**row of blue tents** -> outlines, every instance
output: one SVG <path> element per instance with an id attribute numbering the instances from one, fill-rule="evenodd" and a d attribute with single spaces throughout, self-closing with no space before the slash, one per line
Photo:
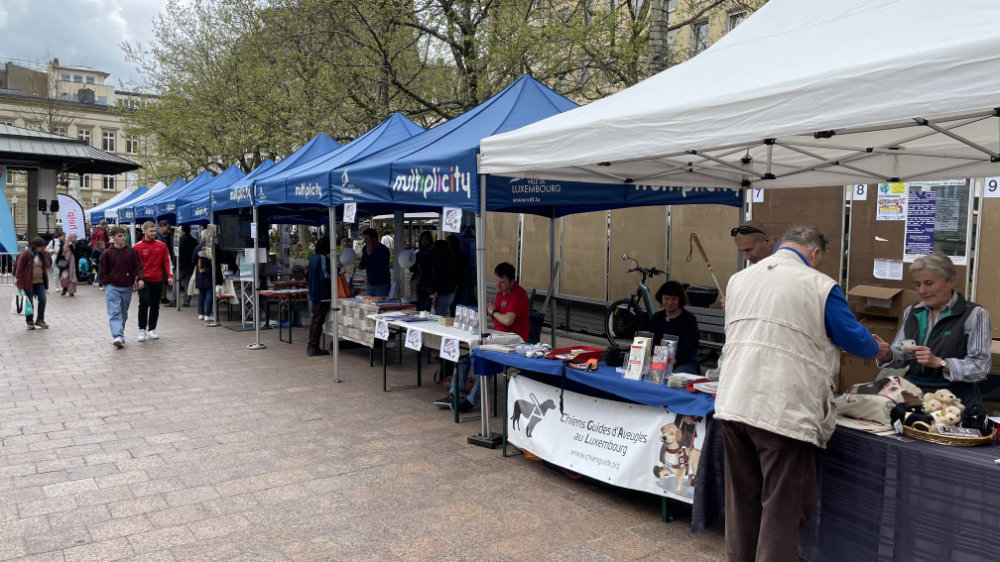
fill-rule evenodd
<path id="1" fill-rule="evenodd" d="M 170 184 L 138 189 L 119 201 L 108 203 L 89 212 L 91 222 L 129 223 L 165 219 L 174 224 L 208 224 L 213 214 L 255 207 L 264 214 L 260 222 L 314 224 L 327 222 L 330 208 L 353 202 L 360 208 L 376 212 L 454 207 L 479 214 L 481 194 L 477 165 L 480 139 L 506 132 L 573 108 L 577 105 L 526 74 L 485 102 L 463 114 L 426 131 L 398 113 L 343 147 L 326 134 L 320 134 L 278 164 L 268 160 L 246 175 L 234 165 L 215 177 L 205 171 L 189 181 L 179 179 Z M 519 212 L 554 217 L 581 212 L 637 206 L 710 203 L 737 206 L 741 204 L 741 190 L 706 188 L 675 188 L 634 184 L 577 183 L 491 176 L 485 179 L 486 211 Z"/>

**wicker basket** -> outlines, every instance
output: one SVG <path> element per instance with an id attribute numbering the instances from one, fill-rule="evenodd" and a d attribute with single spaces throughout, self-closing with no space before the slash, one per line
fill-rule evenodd
<path id="1" fill-rule="evenodd" d="M 978 437 L 965 437 L 947 436 L 915 429 L 909 426 L 903 426 L 904 434 L 911 437 L 925 441 L 942 445 L 967 447 L 987 444 L 995 439 L 997 432 L 997 428 L 994 423 L 993 429 L 990 435 Z"/>

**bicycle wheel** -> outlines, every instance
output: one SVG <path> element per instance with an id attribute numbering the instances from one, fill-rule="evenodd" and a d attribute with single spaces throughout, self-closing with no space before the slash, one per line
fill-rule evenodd
<path id="1" fill-rule="evenodd" d="M 635 333 L 643 328 L 643 311 L 636 306 L 628 299 L 621 299 L 611 304 L 607 309 L 604 323 L 606 336 L 610 344 L 628 348 L 635 337 Z"/>

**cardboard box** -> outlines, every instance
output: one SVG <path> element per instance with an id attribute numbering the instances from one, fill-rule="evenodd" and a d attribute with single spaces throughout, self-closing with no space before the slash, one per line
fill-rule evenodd
<path id="1" fill-rule="evenodd" d="M 858 318 L 865 317 L 884 317 L 893 318 L 900 322 L 906 308 L 920 300 L 919 296 L 915 291 L 906 289 L 882 287 L 870 285 L 857 285 L 849 290 L 847 294 L 848 302 L 851 310 Z"/>
<path id="2" fill-rule="evenodd" d="M 840 373 L 835 386 L 838 393 L 842 392 L 851 386 L 858 383 L 872 382 L 876 379 L 880 370 L 876 365 L 875 359 L 865 360 L 842 351 Z"/>

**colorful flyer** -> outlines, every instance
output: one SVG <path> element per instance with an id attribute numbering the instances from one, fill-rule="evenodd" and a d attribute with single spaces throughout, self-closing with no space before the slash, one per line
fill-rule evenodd
<path id="1" fill-rule="evenodd" d="M 459 342 L 456 338 L 442 337 L 440 353 L 440 358 L 453 362 L 458 362 L 460 355 L 460 347 Z"/>
<path id="2" fill-rule="evenodd" d="M 376 320 L 375 333 L 374 332 L 375 338 L 382 340 L 388 340 L 389 332 L 388 323 L 384 320 Z"/>
<path id="3" fill-rule="evenodd" d="M 883 183 L 878 186 L 877 206 L 876 221 L 901 221 L 906 219 L 907 199 L 906 183 Z"/>
<path id="4" fill-rule="evenodd" d="M 446 232 L 452 232 L 457 233 L 460 231 L 461 227 L 462 212 L 460 208 L 448 207 L 444 207 L 442 211 L 442 230 Z"/>
<path id="5" fill-rule="evenodd" d="M 355 221 L 357 204 L 353 202 L 349 202 L 344 204 L 343 217 L 343 222 L 348 223 L 354 223 Z"/>
<path id="6" fill-rule="evenodd" d="M 416 351 L 420 351 L 422 347 L 422 332 L 418 330 L 414 330 L 413 328 L 407 328 L 405 347 Z"/>

